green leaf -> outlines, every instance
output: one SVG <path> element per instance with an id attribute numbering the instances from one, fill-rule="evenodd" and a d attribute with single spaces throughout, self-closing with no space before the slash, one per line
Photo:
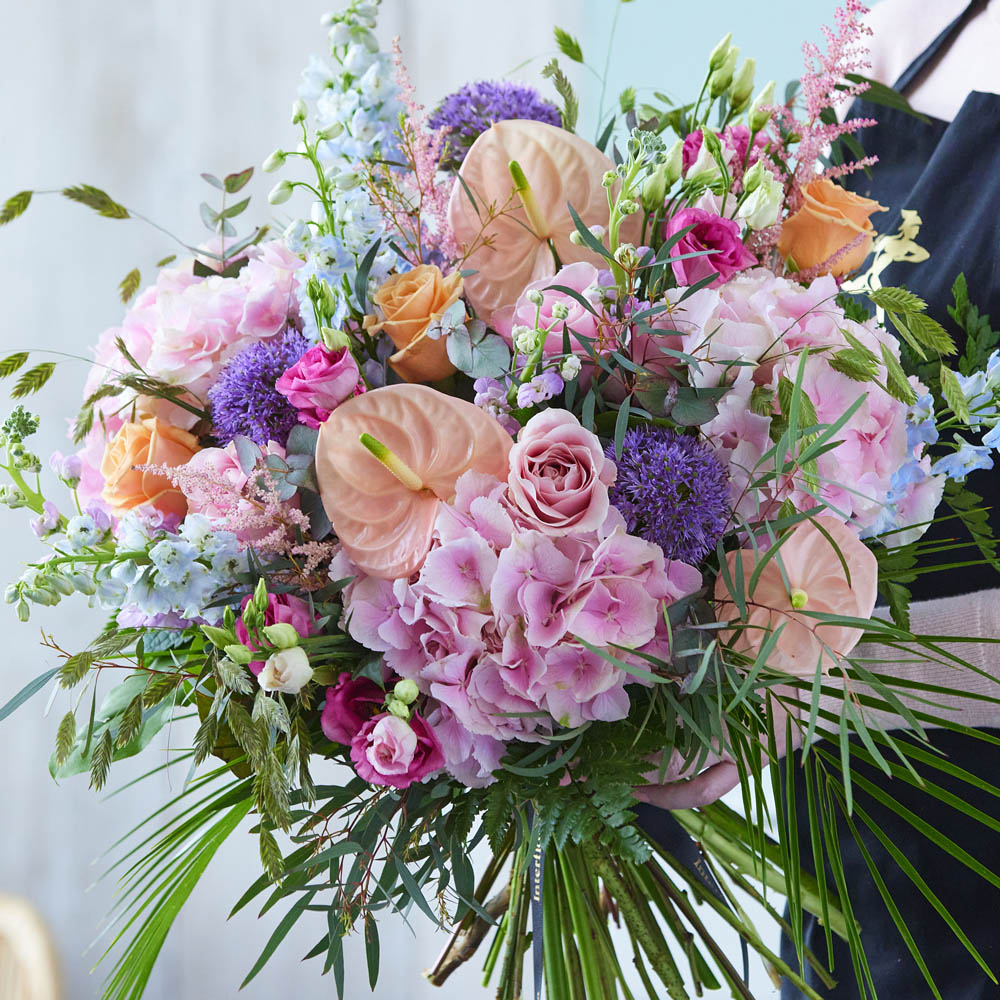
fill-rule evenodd
<path id="1" fill-rule="evenodd" d="M 964 395 L 960 384 L 955 373 L 942 362 L 940 369 L 940 381 L 942 393 L 948 405 L 959 420 L 967 425 L 970 418 L 969 404 Z"/>
<path id="2" fill-rule="evenodd" d="M 354 283 L 355 298 L 361 310 L 366 312 L 368 300 L 368 278 L 371 267 L 381 245 L 381 239 L 377 239 L 368 250 L 360 262 Z"/>
<path id="3" fill-rule="evenodd" d="M 853 381 L 864 383 L 874 381 L 878 374 L 878 366 L 870 360 L 863 354 L 852 349 L 844 349 L 833 354 L 828 359 L 831 368 Z"/>
<path id="4" fill-rule="evenodd" d="M 171 254 L 164 257 L 157 261 L 155 266 L 158 268 L 163 268 L 177 259 L 175 254 Z"/>
<path id="5" fill-rule="evenodd" d="M 555 26 L 553 30 L 556 43 L 561 52 L 574 62 L 583 63 L 583 58 L 582 49 L 577 39 L 572 36 L 562 28 Z"/>
<path id="6" fill-rule="evenodd" d="M 90 773 L 91 777 L 90 786 L 99 791 L 105 784 L 112 760 L 113 748 L 113 743 L 110 729 L 106 729 L 97 742 L 91 761 Z"/>
<path id="7" fill-rule="evenodd" d="M 76 721 L 74 712 L 70 710 L 62 719 L 57 730 L 56 743 L 56 759 L 59 764 L 63 764 L 71 752 L 76 736 Z"/>
<path id="8" fill-rule="evenodd" d="M 957 350 L 953 339 L 941 325 L 931 317 L 922 313 L 918 313 L 908 316 L 909 329 L 912 336 L 922 345 L 942 355 L 954 355 Z"/>
<path id="9" fill-rule="evenodd" d="M 579 101 L 570 82 L 560 67 L 557 60 L 553 58 L 543 69 L 541 75 L 545 78 L 551 79 L 556 90 L 563 101 L 562 118 L 563 128 L 571 132 L 575 131 L 579 113 Z"/>
<path id="10" fill-rule="evenodd" d="M 29 357 L 29 352 L 19 352 L 12 354 L 0 361 L 0 379 L 5 378 L 17 371 L 26 363 Z"/>
<path id="11" fill-rule="evenodd" d="M 141 693 L 131 701 L 120 719 L 115 743 L 120 750 L 129 744 L 139 733 L 143 719 L 143 699 Z"/>
<path id="12" fill-rule="evenodd" d="M 24 190 L 12 196 L 5 202 L 0 210 L 0 225 L 6 225 L 25 212 L 29 205 L 33 194 L 32 190 Z"/>
<path id="13" fill-rule="evenodd" d="M 230 219 L 235 217 L 242 213 L 249 205 L 251 199 L 248 197 L 224 209 L 218 216 L 221 219 Z"/>
<path id="14" fill-rule="evenodd" d="M 44 362 L 30 369 L 20 377 L 11 392 L 11 397 L 15 399 L 21 398 L 39 391 L 50 379 L 55 369 L 55 362 Z"/>
<path id="15" fill-rule="evenodd" d="M 59 670 L 60 683 L 63 688 L 68 689 L 81 682 L 87 674 L 93 664 L 95 657 L 94 653 L 90 651 L 85 651 L 69 657 Z"/>
<path id="16" fill-rule="evenodd" d="M 239 192 L 249 182 L 253 175 L 255 168 L 251 166 L 241 171 L 228 174 L 223 180 L 224 189 L 228 193 L 233 194 Z"/>
<path id="17" fill-rule="evenodd" d="M 104 191 L 91 185 L 83 184 L 63 189 L 62 194 L 67 198 L 91 208 L 99 214 L 108 218 L 125 219 L 130 217 L 128 210 L 122 205 L 114 200 Z"/>
<path id="18" fill-rule="evenodd" d="M 206 202 L 202 202 L 199 206 L 199 213 L 202 221 L 206 228 L 214 233 L 219 217 L 218 213 Z"/>
<path id="19" fill-rule="evenodd" d="M 907 405 L 913 405 L 917 399 L 916 393 L 906 376 L 904 369 L 894 355 L 887 344 L 880 344 L 882 359 L 887 371 L 886 388 L 890 395 Z"/>
<path id="20" fill-rule="evenodd" d="M 869 85 L 862 95 L 862 99 L 869 102 L 902 111 L 924 122 L 930 121 L 927 117 L 914 109 L 900 92 L 885 84 L 871 78 L 855 73 L 847 73 L 844 78 L 852 83 L 865 83 Z"/>
<path id="21" fill-rule="evenodd" d="M 887 311 L 901 313 L 909 315 L 924 312 L 927 306 L 925 301 L 908 290 L 901 287 L 888 286 L 877 289 L 870 293 L 869 297 L 874 304 Z"/>
<path id="22" fill-rule="evenodd" d="M 262 825 L 260 832 L 259 844 L 261 861 L 271 881 L 276 883 L 280 880 L 284 870 L 283 859 L 279 846 L 272 832 Z"/>
<path id="23" fill-rule="evenodd" d="M 202 172 L 201 175 L 202 179 L 218 190 L 224 190 L 223 183 L 213 174 L 206 172 Z"/>
<path id="24" fill-rule="evenodd" d="M 121 302 L 126 305 L 131 300 L 138 290 L 141 282 L 141 275 L 139 269 L 135 268 L 128 272 L 119 285 L 119 290 Z"/>
<path id="25" fill-rule="evenodd" d="M 27 684 L 5 704 L 0 709 L 0 721 L 4 720 L 34 695 L 43 689 L 59 672 L 58 666 L 43 673 Z"/>
<path id="26" fill-rule="evenodd" d="M 369 915 L 365 921 L 365 938 L 366 954 L 370 988 L 374 992 L 378 980 L 380 953 L 379 939 L 376 919 Z"/>
<path id="27" fill-rule="evenodd" d="M 634 87 L 629 86 L 623 90 L 619 96 L 619 105 L 623 115 L 635 110 L 636 92 Z"/>

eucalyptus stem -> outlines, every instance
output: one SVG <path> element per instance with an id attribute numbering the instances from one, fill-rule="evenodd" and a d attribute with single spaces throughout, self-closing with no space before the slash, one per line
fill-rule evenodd
<path id="1" fill-rule="evenodd" d="M 672 1000 L 690 1000 L 680 972 L 666 943 L 655 924 L 647 903 L 635 895 L 607 857 L 591 847 L 586 850 L 586 857 L 593 870 L 601 877 L 618 906 L 631 932 L 649 957 L 650 961 Z"/>

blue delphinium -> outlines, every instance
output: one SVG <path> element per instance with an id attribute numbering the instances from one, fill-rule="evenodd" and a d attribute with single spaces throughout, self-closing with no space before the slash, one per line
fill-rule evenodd
<path id="1" fill-rule="evenodd" d="M 558 127 L 562 125 L 561 113 L 554 105 L 542 98 L 535 89 L 527 85 L 509 81 L 481 81 L 467 84 L 445 98 L 427 121 L 431 128 L 447 127 L 451 130 L 448 137 L 448 155 L 441 165 L 450 169 L 458 169 L 474 140 L 498 121 L 516 119 L 541 121 Z"/>
<path id="2" fill-rule="evenodd" d="M 629 532 L 661 546 L 667 557 L 696 565 L 713 549 L 724 531 L 730 511 L 728 478 L 725 469 L 709 448 L 692 437 L 654 426 L 643 426 L 626 431 L 616 481 L 609 493 L 611 501 L 624 516 Z M 607 456 L 615 461 L 613 445 L 608 445 Z"/>
<path id="3" fill-rule="evenodd" d="M 310 345 L 305 337 L 295 329 L 288 329 L 277 337 L 251 344 L 234 357 L 222 370 L 217 381 L 207 393 L 217 438 L 224 446 L 238 436 L 245 436 L 263 447 L 271 440 L 284 446 L 291 429 L 297 425 L 297 410 L 275 388 L 275 381 L 302 356 Z"/>

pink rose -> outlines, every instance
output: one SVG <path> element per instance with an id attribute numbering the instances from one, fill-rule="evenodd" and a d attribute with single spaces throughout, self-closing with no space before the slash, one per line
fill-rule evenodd
<path id="1" fill-rule="evenodd" d="M 709 287 L 721 285 L 737 272 L 756 263 L 756 259 L 742 243 L 738 224 L 734 221 L 698 208 L 686 208 L 677 213 L 666 222 L 664 236 L 668 238 L 691 225 L 695 227 L 671 247 L 672 267 L 678 285 L 689 286 L 711 275 L 717 275 Z M 678 260 L 683 255 L 708 250 L 716 251 L 708 255 Z"/>
<path id="2" fill-rule="evenodd" d="M 597 436 L 583 428 L 575 416 L 567 411 L 553 408 L 535 415 L 521 430 L 517 442 L 510 451 L 508 484 L 510 497 L 527 523 L 550 535 L 563 535 L 597 530 L 605 520 L 609 508 L 608 487 L 614 483 L 617 472 L 615 465 L 606 458 Z"/>
<path id="3" fill-rule="evenodd" d="M 408 722 L 386 712 L 367 721 L 352 740 L 350 754 L 360 777 L 372 784 L 390 786 L 402 789 L 442 768 L 445 762 L 441 746 L 432 728 L 414 712 Z"/>
<path id="4" fill-rule="evenodd" d="M 291 624 L 302 638 L 317 633 L 315 618 L 307 602 L 290 594 L 281 594 L 277 595 L 269 593 L 265 615 L 264 626 L 280 623 Z M 240 643 L 247 647 L 256 651 L 263 647 L 251 636 L 241 616 L 235 623 L 235 632 Z M 265 665 L 264 659 L 249 663 L 251 670 L 255 675 L 259 674 Z M 253 596 L 247 594 L 242 601 L 241 610 L 245 609 Z"/>
<path id="5" fill-rule="evenodd" d="M 311 348 L 275 381 L 275 389 L 287 398 L 298 411 L 298 422 L 317 429 L 345 399 L 364 391 L 357 363 L 346 346 L 334 352 L 321 343 Z"/>
<path id="6" fill-rule="evenodd" d="M 586 299 L 590 290 L 598 286 L 600 273 L 591 263 L 579 262 L 562 267 L 554 276 L 540 279 L 528 284 L 514 305 L 504 307 L 493 314 L 491 325 L 513 347 L 513 327 L 520 325 L 535 329 L 537 313 L 539 329 L 548 330 L 543 350 L 546 355 L 563 353 L 563 330 L 569 329 L 571 346 L 575 353 L 590 356 L 582 342 L 576 339 L 573 333 L 601 342 L 601 331 L 598 316 L 588 310 L 575 298 L 562 292 L 546 289 L 555 284 L 575 290 Z M 540 309 L 527 298 L 528 293 L 535 290 L 543 292 L 543 303 Z M 552 310 L 558 303 L 568 310 L 566 318 L 561 320 L 554 318 Z"/>
<path id="7" fill-rule="evenodd" d="M 385 701 L 385 692 L 369 679 L 364 677 L 353 678 L 347 671 L 339 675 L 336 686 L 327 689 L 325 703 L 321 716 L 321 728 L 325 736 L 333 742 L 350 745 L 367 721 L 380 712 Z"/>

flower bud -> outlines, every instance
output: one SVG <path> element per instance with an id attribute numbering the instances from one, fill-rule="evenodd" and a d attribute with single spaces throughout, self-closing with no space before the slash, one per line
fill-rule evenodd
<path id="1" fill-rule="evenodd" d="M 632 244 L 625 243 L 618 247 L 614 254 L 615 261 L 623 268 L 628 271 L 636 270 L 640 261 L 635 248 Z"/>
<path id="2" fill-rule="evenodd" d="M 300 637 L 296 629 L 290 623 L 276 623 L 263 627 L 262 633 L 270 643 L 279 649 L 288 649 L 299 645 Z"/>
<path id="3" fill-rule="evenodd" d="M 271 173 L 281 168 L 286 161 L 287 155 L 282 149 L 276 149 L 266 158 L 262 165 L 262 170 L 267 173 Z"/>
<path id="4" fill-rule="evenodd" d="M 15 604 L 18 600 L 20 596 L 19 586 L 15 583 L 11 583 L 5 588 L 4 595 L 5 604 Z"/>
<path id="5" fill-rule="evenodd" d="M 411 705 L 419 694 L 419 690 L 415 682 L 410 679 L 404 679 L 397 682 L 393 690 L 393 697 L 405 705 Z"/>
<path id="6" fill-rule="evenodd" d="M 720 67 L 712 73 L 709 83 L 710 96 L 714 99 L 722 95 L 729 87 L 732 81 L 740 49 L 736 47 L 731 47 L 728 52 L 724 61 Z"/>
<path id="7" fill-rule="evenodd" d="M 730 47 L 732 36 L 730 31 L 716 46 L 709 55 L 709 67 L 710 71 L 715 71 L 722 65 L 725 60 Z"/>
<path id="8" fill-rule="evenodd" d="M 65 575 L 58 573 L 50 573 L 45 578 L 45 583 L 61 595 L 70 596 L 75 593 L 75 589 L 71 581 Z"/>
<path id="9" fill-rule="evenodd" d="M 322 129 L 317 131 L 317 138 L 321 140 L 331 140 L 336 138 L 344 132 L 344 126 L 340 121 L 334 122 Z"/>
<path id="10" fill-rule="evenodd" d="M 335 24 L 330 31 L 329 38 L 331 46 L 339 48 L 348 44 L 350 40 L 350 30 L 348 25 L 341 21 Z"/>
<path id="11" fill-rule="evenodd" d="M 773 80 L 768 82 L 760 93 L 753 99 L 749 115 L 751 132 L 755 134 L 765 127 L 771 116 L 771 112 L 762 109 L 773 105 L 775 85 Z"/>
<path id="12" fill-rule="evenodd" d="M 353 171 L 341 171 L 336 177 L 333 182 L 338 189 L 345 191 L 350 190 L 356 187 L 361 183 L 361 179 L 359 175 Z"/>
<path id="13" fill-rule="evenodd" d="M 306 118 L 308 113 L 308 109 L 305 101 L 301 98 L 297 98 L 292 105 L 292 125 L 302 123 Z"/>
<path id="14" fill-rule="evenodd" d="M 581 235 L 578 230 L 574 229 L 569 236 L 570 242 L 577 246 L 583 246 L 583 239 Z"/>
<path id="15" fill-rule="evenodd" d="M 639 211 L 639 206 L 637 202 L 632 199 L 624 199 L 618 203 L 618 209 L 623 216 L 634 214 Z"/>
<path id="16" fill-rule="evenodd" d="M 582 365 L 579 357 L 575 355 L 570 355 L 563 360 L 560 369 L 560 375 L 566 381 L 571 381 L 579 376 Z"/>
<path id="17" fill-rule="evenodd" d="M 271 205 L 279 205 L 289 200 L 292 195 L 294 189 L 291 182 L 286 179 L 279 182 L 270 192 L 268 196 L 268 200 Z"/>
<path id="18" fill-rule="evenodd" d="M 754 58 L 748 58 L 743 63 L 734 77 L 730 87 L 730 103 L 733 113 L 740 114 L 751 97 L 754 83 L 756 65 Z"/>
<path id="19" fill-rule="evenodd" d="M 543 293 L 537 289 L 532 289 L 525 294 L 529 302 L 536 306 L 540 307 L 543 303 L 544 299 Z"/>
<path id="20" fill-rule="evenodd" d="M 22 598 L 17 605 L 16 611 L 19 621 L 23 623 L 28 621 L 30 617 L 30 605 Z"/>
<path id="21" fill-rule="evenodd" d="M 271 655 L 258 676 L 258 682 L 261 688 L 268 691 L 296 694 L 312 679 L 313 671 L 306 653 L 300 646 L 284 649 Z"/>
<path id="22" fill-rule="evenodd" d="M 569 314 L 569 309 L 563 302 L 558 302 L 553 305 L 551 311 L 553 318 L 560 320 L 565 320 Z"/>
<path id="23" fill-rule="evenodd" d="M 410 716 L 410 711 L 407 705 L 394 697 L 390 697 L 386 703 L 386 708 L 388 712 L 395 716 L 404 720 L 408 720 Z"/>
<path id="24" fill-rule="evenodd" d="M 241 665 L 245 665 L 251 662 L 253 655 L 252 651 L 246 647 L 240 644 L 232 644 L 226 646 L 224 649 L 225 654 L 234 662 Z"/>
<path id="25" fill-rule="evenodd" d="M 320 339 L 327 348 L 334 351 L 350 347 L 351 342 L 349 336 L 342 330 L 335 329 L 328 327 L 322 327 L 320 330 Z"/>
<path id="26" fill-rule="evenodd" d="M 602 177 L 602 185 L 607 188 L 611 188 L 618 180 L 618 173 L 614 170 L 607 170 Z"/>
<path id="27" fill-rule="evenodd" d="M 68 575 L 72 582 L 76 592 L 89 596 L 95 594 L 97 589 L 96 583 L 92 577 L 85 573 L 79 572 Z"/>

